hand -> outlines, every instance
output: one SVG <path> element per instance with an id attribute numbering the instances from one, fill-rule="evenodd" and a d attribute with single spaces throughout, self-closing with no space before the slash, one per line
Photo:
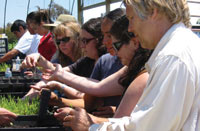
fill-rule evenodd
<path id="1" fill-rule="evenodd" d="M 0 108 L 0 126 L 5 126 L 10 125 L 10 122 L 13 122 L 16 117 L 17 117 L 16 114 L 13 113 L 3 108 Z"/>
<path id="2" fill-rule="evenodd" d="M 24 68 L 31 68 L 36 66 L 38 61 L 40 57 L 40 54 L 38 53 L 34 53 L 32 54 L 31 54 L 27 56 L 26 57 L 22 63 L 21 67 Z"/>
<path id="3" fill-rule="evenodd" d="M 62 88 L 63 84 L 57 81 L 50 81 L 46 83 L 47 84 L 40 87 L 43 88 L 47 88 L 51 90 L 60 90 Z"/>
<path id="4" fill-rule="evenodd" d="M 44 81 L 40 81 L 38 82 L 34 85 L 30 85 L 30 88 L 32 88 L 39 91 L 45 86 L 46 86 L 46 83 L 48 82 Z"/>
<path id="5" fill-rule="evenodd" d="M 58 81 L 58 77 L 61 76 L 62 76 L 62 75 L 64 71 L 64 70 L 60 64 L 55 64 L 53 65 L 57 68 L 54 70 L 47 69 L 43 75 L 42 78 L 47 81 L 50 81 L 54 80 Z"/>
<path id="6" fill-rule="evenodd" d="M 110 118 L 108 117 L 113 117 L 114 114 L 116 110 L 116 107 L 112 106 L 103 106 L 105 107 L 101 107 L 97 108 L 97 111 L 91 113 L 94 114 L 92 115 L 103 117 Z"/>
<path id="7" fill-rule="evenodd" d="M 81 108 L 76 108 L 74 109 L 66 107 L 64 108 L 62 108 L 57 111 L 59 112 L 54 114 L 54 116 L 59 120 L 60 118 L 62 122 L 63 120 L 63 125 L 66 127 L 70 127 L 75 131 L 77 131 L 81 129 L 83 131 L 88 131 L 89 127 L 94 123 L 91 118 L 89 114 L 83 109 Z M 63 118 L 64 116 L 64 120 Z"/>

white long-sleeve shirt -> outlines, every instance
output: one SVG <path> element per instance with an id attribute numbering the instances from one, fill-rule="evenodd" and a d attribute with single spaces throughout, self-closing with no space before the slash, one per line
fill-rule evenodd
<path id="1" fill-rule="evenodd" d="M 179 23 L 172 26 L 166 33 L 159 42 L 156 47 L 152 55 L 146 65 L 146 68 L 150 74 L 148 82 L 143 94 L 134 110 L 132 112 L 130 117 L 124 117 L 119 119 L 115 118 L 108 119 L 110 121 L 99 125 L 94 123 L 90 128 L 91 131 L 96 130 L 103 130 L 110 131 L 114 130 L 127 131 L 177 131 L 181 130 L 186 131 L 200 131 L 200 40 L 191 30 L 186 28 L 183 23 Z"/>

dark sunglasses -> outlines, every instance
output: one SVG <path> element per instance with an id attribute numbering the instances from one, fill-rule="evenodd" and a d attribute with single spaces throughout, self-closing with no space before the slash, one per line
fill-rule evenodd
<path id="1" fill-rule="evenodd" d="M 79 42 L 80 41 L 84 44 L 86 45 L 87 44 L 92 40 L 96 38 L 88 38 L 90 39 L 84 38 L 79 38 Z"/>
<path id="2" fill-rule="evenodd" d="M 112 43 L 112 45 L 114 49 L 116 52 L 119 51 L 123 44 L 121 41 L 116 42 Z"/>
<path id="3" fill-rule="evenodd" d="M 56 39 L 57 46 L 58 45 L 60 45 L 61 41 L 65 43 L 69 42 L 70 38 L 71 37 L 65 37 L 61 39 Z"/>

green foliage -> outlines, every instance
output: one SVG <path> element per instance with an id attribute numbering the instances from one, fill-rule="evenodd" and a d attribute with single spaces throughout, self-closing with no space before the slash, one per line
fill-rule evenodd
<path id="1" fill-rule="evenodd" d="M 12 33 L 10 29 L 10 25 L 8 24 L 5 30 L 5 33 L 8 37 L 8 43 L 12 43 L 17 41 L 17 37 Z M 3 33 L 3 28 L 0 28 L 0 34 Z"/>
<path id="2" fill-rule="evenodd" d="M 11 68 L 11 65 L 10 64 L 2 63 L 0 65 L 0 72 L 5 72 L 7 68 Z"/>
<path id="3" fill-rule="evenodd" d="M 17 42 L 18 41 L 14 41 L 8 44 L 8 50 L 11 50 L 16 46 Z"/>
<path id="4" fill-rule="evenodd" d="M 12 112 L 13 112 L 18 115 L 33 115 L 38 114 L 39 108 L 39 98 L 33 98 L 31 102 L 30 103 L 29 98 L 26 98 L 23 100 L 19 98 L 14 99 L 16 98 L 9 96 L 7 97 L 9 98 L 3 97 L 5 96 L 0 96 L 0 107 L 3 108 L 4 108 Z"/>
<path id="5" fill-rule="evenodd" d="M 50 14 L 51 16 L 51 18 L 54 22 L 60 14 L 70 14 L 70 12 L 60 5 L 53 2 L 51 6 Z M 50 8 L 50 5 L 49 6 Z"/>

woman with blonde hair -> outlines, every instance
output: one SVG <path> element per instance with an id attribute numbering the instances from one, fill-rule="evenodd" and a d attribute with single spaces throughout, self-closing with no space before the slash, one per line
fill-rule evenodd
<path id="1" fill-rule="evenodd" d="M 62 24 L 61 24 L 56 27 L 53 32 L 54 32 L 55 37 L 56 45 L 58 49 L 58 51 L 56 55 L 56 58 L 54 58 L 50 61 L 53 63 L 58 63 L 62 65 L 63 67 L 71 64 L 78 60 L 82 55 L 82 53 L 80 45 L 78 41 L 79 34 L 81 29 L 79 24 L 75 22 L 67 22 Z"/>

